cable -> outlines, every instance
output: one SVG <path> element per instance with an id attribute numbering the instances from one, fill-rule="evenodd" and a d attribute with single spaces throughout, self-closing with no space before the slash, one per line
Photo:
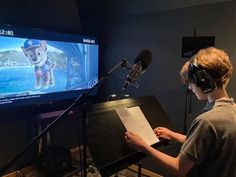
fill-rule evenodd
<path id="1" fill-rule="evenodd" d="M 192 102 L 192 91 L 187 88 L 186 93 L 185 99 L 184 114 L 184 119 L 183 130 L 183 134 L 186 134 L 187 132 L 187 119 L 190 114 L 191 114 Z"/>

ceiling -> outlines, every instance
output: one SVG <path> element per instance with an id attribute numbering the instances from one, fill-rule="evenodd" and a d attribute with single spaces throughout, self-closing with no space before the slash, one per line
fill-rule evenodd
<path id="1" fill-rule="evenodd" d="M 114 10 L 122 14 L 130 15 L 135 14 L 139 14 L 152 12 L 159 11 L 163 11 L 181 8 L 188 7 L 203 5 L 208 4 L 218 3 L 222 2 L 226 2 L 235 1 L 233 0 L 132 0 L 122 1 L 118 0 L 117 2 L 116 0 L 116 5 Z"/>

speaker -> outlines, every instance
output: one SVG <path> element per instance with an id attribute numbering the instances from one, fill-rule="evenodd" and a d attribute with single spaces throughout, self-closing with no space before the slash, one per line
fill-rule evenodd
<path id="1" fill-rule="evenodd" d="M 201 49 L 209 47 L 214 46 L 215 42 L 215 36 L 186 36 L 182 37 L 182 42 L 181 57 L 184 58 L 190 58 L 194 55 Z"/>
<path id="2" fill-rule="evenodd" d="M 204 69 L 200 66 L 198 66 L 191 58 L 188 70 L 188 75 L 189 79 L 199 87 L 200 87 L 204 94 L 212 92 L 216 88 L 216 84 L 215 82 L 209 73 L 209 72 Z"/>

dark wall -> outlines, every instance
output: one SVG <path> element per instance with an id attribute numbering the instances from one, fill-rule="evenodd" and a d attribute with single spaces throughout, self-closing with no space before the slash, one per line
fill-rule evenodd
<path id="1" fill-rule="evenodd" d="M 80 32 L 81 30 L 80 20 L 77 3 L 79 3 L 75 0 L 70 1 L 62 0 L 46 0 L 48 1 L 32 0 L 19 1 L 13 0 L 1 0 L 0 15 L 0 24 L 10 24 L 15 25 L 26 26 L 51 30 L 61 32 Z"/>

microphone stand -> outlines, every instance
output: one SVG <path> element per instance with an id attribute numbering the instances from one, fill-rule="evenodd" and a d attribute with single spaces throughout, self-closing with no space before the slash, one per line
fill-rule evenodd
<path id="1" fill-rule="evenodd" d="M 191 101 L 192 103 L 192 91 L 187 88 L 186 92 L 185 103 L 184 119 L 183 132 L 185 135 L 187 132 L 187 119 L 190 114 L 191 114 L 191 109 L 192 105 Z"/>
<path id="2" fill-rule="evenodd" d="M 128 62 L 126 59 L 122 59 L 121 61 L 114 66 L 107 72 L 106 72 L 104 76 L 100 78 L 95 86 L 83 92 L 80 96 L 76 98 L 72 104 L 62 113 L 43 130 L 36 136 L 25 146 L 23 147 L 21 151 L 17 154 L 10 160 L 8 160 L 6 164 L 1 167 L 0 172 L 0 176 L 2 176 L 15 162 L 19 157 L 23 154 L 35 143 L 43 136 L 53 127 L 55 126 L 57 122 L 67 115 L 76 105 L 81 105 L 85 98 L 87 98 L 92 91 L 94 91 L 95 88 L 100 88 L 104 82 L 107 77 L 120 66 L 125 67 L 126 67 Z M 84 122 L 83 124 L 83 138 L 82 142 L 85 143 L 84 145 L 83 143 L 83 148 L 86 149 L 86 144 L 85 137 L 86 137 L 85 132 L 86 129 L 85 128 L 86 124 Z M 83 171 L 84 177 L 86 177 L 86 164 L 83 168 L 84 172 Z M 86 154 L 83 158 L 84 164 L 86 163 Z"/>

